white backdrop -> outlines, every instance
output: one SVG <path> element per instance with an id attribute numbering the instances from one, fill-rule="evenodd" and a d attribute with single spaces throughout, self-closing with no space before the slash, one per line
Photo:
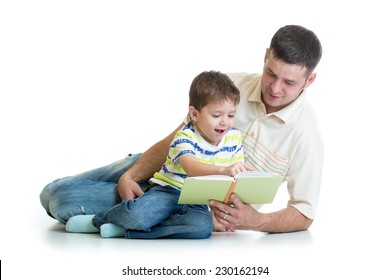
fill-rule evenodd
<path id="1" fill-rule="evenodd" d="M 365 276 L 375 279 L 386 273 L 385 262 L 375 252 L 390 249 L 384 228 L 388 222 L 387 214 L 389 141 L 388 130 L 388 32 L 389 21 L 383 1 L 338 1 L 337 6 L 309 1 L 204 1 L 155 0 L 139 1 L 1 1 L 0 6 L 0 101 L 1 143 L 0 147 L 1 187 L 0 257 L 5 278 L 10 279 L 120 278 L 121 268 L 131 264 L 146 263 L 152 266 L 168 264 L 195 267 L 233 265 L 269 265 L 273 270 L 267 279 L 330 279 L 342 277 Z M 228 248 L 207 243 L 176 242 L 172 249 L 165 243 L 130 243 L 122 248 L 105 240 L 98 243 L 98 248 L 88 247 L 88 237 L 63 237 L 61 247 L 46 234 L 52 224 L 55 230 L 58 225 L 47 216 L 39 205 L 39 192 L 49 182 L 60 177 L 77 173 L 118 160 L 131 152 L 141 152 L 176 128 L 186 114 L 188 89 L 193 77 L 201 71 L 214 69 L 224 72 L 261 72 L 266 47 L 275 31 L 285 24 L 300 24 L 316 32 L 323 44 L 324 54 L 317 71 L 318 77 L 310 89 L 310 100 L 316 109 L 326 145 L 326 158 L 322 190 L 317 217 L 309 232 L 298 236 L 290 234 L 273 237 L 272 242 L 259 242 L 253 234 L 248 235 L 249 241 L 240 244 L 246 237 L 229 238 Z M 270 210 L 285 206 L 286 194 L 281 191 Z"/>

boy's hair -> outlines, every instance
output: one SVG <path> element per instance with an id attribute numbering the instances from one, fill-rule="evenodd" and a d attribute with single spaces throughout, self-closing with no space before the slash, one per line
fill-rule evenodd
<path id="1" fill-rule="evenodd" d="M 221 101 L 226 100 L 231 102 L 235 105 L 238 105 L 240 98 L 240 94 L 239 90 L 228 76 L 218 71 L 205 71 L 196 76 L 193 80 L 190 87 L 189 94 L 189 106 L 193 106 L 196 110 L 200 111 L 204 107 L 211 102 L 217 101 Z"/>
<path id="2" fill-rule="evenodd" d="M 298 25 L 288 25 L 279 29 L 274 35 L 271 41 L 269 52 L 277 59 L 279 59 L 289 64 L 294 64 L 303 66 L 307 68 L 307 76 L 309 76 L 314 70 L 321 58 L 322 54 L 322 46 L 316 34 L 310 30 Z"/>

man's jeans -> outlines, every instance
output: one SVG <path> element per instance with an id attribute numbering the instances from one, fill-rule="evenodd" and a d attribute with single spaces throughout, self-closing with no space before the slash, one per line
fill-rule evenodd
<path id="1" fill-rule="evenodd" d="M 77 215 L 95 215 L 102 218 L 106 212 L 118 204 L 127 203 L 126 201 L 121 203 L 121 200 L 117 190 L 117 184 L 122 174 L 124 173 L 137 161 L 141 154 L 130 155 L 130 156 L 106 166 L 102 167 L 76 175 L 56 180 L 46 186 L 43 190 L 40 195 L 41 204 L 50 216 L 65 224 L 70 217 Z M 165 237 L 186 238 L 205 238 L 204 232 L 209 231 L 209 222 L 211 218 L 207 215 L 203 215 L 203 207 L 191 205 L 175 205 L 182 208 L 178 214 L 171 216 L 160 225 L 163 226 L 173 224 L 177 229 L 177 235 L 170 233 Z M 158 238 L 152 236 L 164 236 L 156 232 L 156 226 L 150 228 L 149 237 L 142 237 L 136 232 L 131 231 L 126 236 L 130 238 Z M 201 220 L 205 227 L 206 231 L 197 232 L 196 230 Z M 146 182 L 140 185 L 143 190 L 150 186 Z M 188 229 L 186 234 L 183 226 Z"/>
<path id="2" fill-rule="evenodd" d="M 207 238 L 211 235 L 213 226 L 212 220 L 207 205 L 181 205 L 177 203 L 180 193 L 179 189 L 169 186 L 164 187 L 158 186 L 154 186 L 151 190 L 147 191 L 143 196 L 136 199 L 134 201 L 130 200 L 124 201 L 112 208 L 101 217 L 95 216 L 92 223 L 98 228 L 105 223 L 113 223 L 121 226 L 126 229 L 126 238 L 189 238 Z"/>

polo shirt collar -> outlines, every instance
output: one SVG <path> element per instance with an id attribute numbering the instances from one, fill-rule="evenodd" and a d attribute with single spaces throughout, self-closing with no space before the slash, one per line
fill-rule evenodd
<path id="1" fill-rule="evenodd" d="M 283 122 L 287 124 L 297 112 L 302 110 L 304 102 L 306 98 L 306 91 L 304 90 L 295 101 L 290 104 L 284 108 L 276 112 L 266 115 L 270 116 L 274 116 L 278 118 Z M 260 104 L 260 108 L 265 112 L 265 106 L 261 98 L 261 77 L 260 75 L 249 89 L 248 101 L 253 102 L 257 102 Z"/>

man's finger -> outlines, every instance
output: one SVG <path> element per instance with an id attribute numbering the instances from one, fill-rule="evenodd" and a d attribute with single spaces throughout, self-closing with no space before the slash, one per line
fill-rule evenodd
<path id="1" fill-rule="evenodd" d="M 230 197 L 233 204 L 235 208 L 239 209 L 243 207 L 244 205 L 240 199 L 237 195 L 233 193 Z"/>

